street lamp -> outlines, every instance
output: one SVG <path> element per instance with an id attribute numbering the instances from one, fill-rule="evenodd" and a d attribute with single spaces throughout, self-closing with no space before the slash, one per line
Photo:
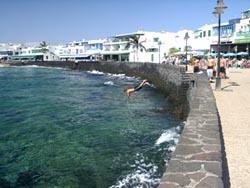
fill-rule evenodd
<path id="1" fill-rule="evenodd" d="M 188 66 L 187 63 L 188 65 L 187 54 L 187 40 L 190 38 L 187 31 L 184 38 L 186 41 L 186 49 L 185 47 L 186 51 L 186 64 L 185 62 L 186 66 L 186 72 L 188 70 Z"/>
<path id="2" fill-rule="evenodd" d="M 160 42 L 162 41 L 158 41 L 159 49 L 159 65 L 161 63 L 160 54 L 160 47 L 162 43 Z"/>
<path id="3" fill-rule="evenodd" d="M 217 46 L 218 50 L 217 67 L 217 74 L 216 81 L 215 90 L 221 90 L 221 85 L 220 68 L 220 36 L 221 20 L 221 14 L 223 14 L 225 9 L 228 7 L 224 5 L 223 0 L 217 0 L 217 4 L 215 8 L 214 7 L 215 11 L 213 13 L 217 18 L 218 16 L 218 41 Z"/>

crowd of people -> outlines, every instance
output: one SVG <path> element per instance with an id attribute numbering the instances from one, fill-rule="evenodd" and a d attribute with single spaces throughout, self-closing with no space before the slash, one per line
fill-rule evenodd
<path id="1" fill-rule="evenodd" d="M 209 57 L 193 57 L 191 63 L 190 63 L 193 68 L 193 72 L 196 73 L 200 72 L 200 69 L 206 70 L 209 80 L 212 81 L 215 76 L 216 78 L 216 73 L 218 70 L 217 63 L 218 65 L 218 59 L 211 56 L 207 56 Z M 220 69 L 219 67 L 220 76 L 222 79 L 226 79 L 227 78 L 226 73 L 226 69 L 231 68 L 250 68 L 250 59 L 245 58 L 243 57 L 239 59 L 235 58 L 225 58 L 222 56 L 220 56 Z"/>
<path id="2" fill-rule="evenodd" d="M 201 70 L 206 70 L 209 79 L 212 83 L 213 79 L 217 76 L 218 67 L 217 66 L 218 61 L 217 57 L 207 56 L 200 57 L 198 56 L 193 56 L 188 62 L 189 65 L 194 73 L 201 73 Z M 219 67 L 220 72 L 220 76 L 223 80 L 227 78 L 226 74 L 226 70 L 230 68 L 250 68 L 250 56 L 245 57 L 245 56 L 230 57 L 226 57 L 220 56 L 220 69 Z M 162 62 L 163 64 L 178 65 L 186 65 L 187 61 L 186 61 L 185 57 L 171 56 L 167 57 L 165 57 Z"/>

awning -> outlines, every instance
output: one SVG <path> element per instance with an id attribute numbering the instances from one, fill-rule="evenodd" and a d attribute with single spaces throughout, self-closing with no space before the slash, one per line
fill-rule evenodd
<path id="1" fill-rule="evenodd" d="M 227 53 L 222 56 L 226 57 L 230 57 L 235 56 L 237 55 L 234 53 Z"/>
<path id="2" fill-rule="evenodd" d="M 35 59 L 37 57 L 42 57 L 42 55 L 14 55 L 10 56 L 11 58 L 12 59 Z"/>
<path id="3" fill-rule="evenodd" d="M 244 56 L 245 55 L 249 55 L 249 53 L 247 52 L 241 52 L 237 53 L 237 55 Z"/>
<path id="4" fill-rule="evenodd" d="M 82 55 L 59 55 L 59 58 L 86 58 L 92 55 L 86 54 Z"/>

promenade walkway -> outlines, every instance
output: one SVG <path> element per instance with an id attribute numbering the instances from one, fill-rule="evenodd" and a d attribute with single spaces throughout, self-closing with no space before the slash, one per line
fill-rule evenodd
<path id="1" fill-rule="evenodd" d="M 215 83 L 211 84 L 216 101 L 217 106 L 221 120 L 223 137 L 224 137 L 226 155 L 228 164 L 230 183 L 232 188 L 250 188 L 250 69 L 236 69 L 227 69 L 227 75 L 230 79 L 222 80 L 222 91 L 214 91 Z"/>

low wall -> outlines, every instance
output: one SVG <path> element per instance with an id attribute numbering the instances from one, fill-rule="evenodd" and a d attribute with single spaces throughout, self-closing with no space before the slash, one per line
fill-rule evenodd
<path id="1" fill-rule="evenodd" d="M 173 110 L 177 115 L 185 120 L 185 125 L 181 137 L 164 174 L 158 188 L 178 188 L 182 187 L 199 188 L 221 188 L 230 186 L 226 160 L 219 116 L 216 106 L 215 98 L 209 82 L 205 74 L 197 75 L 185 74 L 185 68 L 160 64 L 144 63 L 123 63 L 91 62 L 78 63 L 70 62 L 30 62 L 25 65 L 38 65 L 54 67 L 61 67 L 80 70 L 98 70 L 104 72 L 125 74 L 129 76 L 136 76 L 146 78 L 165 94 L 173 104 Z"/>
<path id="2" fill-rule="evenodd" d="M 178 144 L 172 156 L 166 171 L 162 178 L 159 188 L 178 188 L 182 187 L 199 188 L 217 188 L 230 187 L 229 177 L 228 172 L 223 140 L 220 121 L 215 98 L 211 87 L 206 75 L 194 75 L 196 81 L 194 86 L 190 91 L 189 95 L 190 109 L 185 125 Z"/>

